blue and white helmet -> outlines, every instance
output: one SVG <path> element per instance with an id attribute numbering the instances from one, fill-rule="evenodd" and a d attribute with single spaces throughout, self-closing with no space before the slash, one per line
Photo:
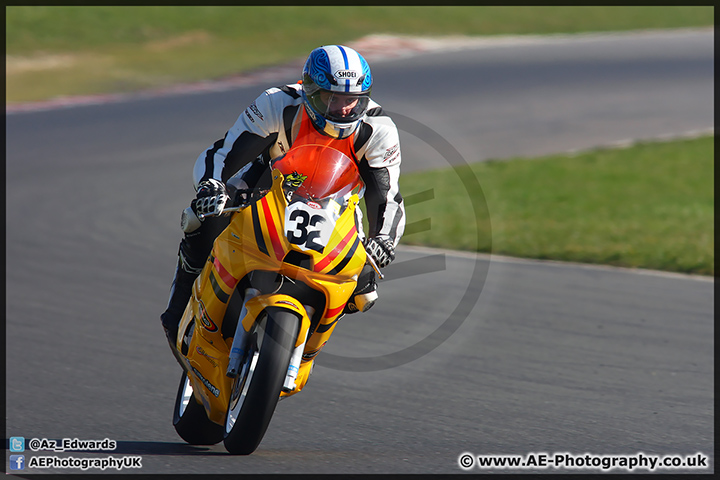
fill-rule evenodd
<path id="1" fill-rule="evenodd" d="M 369 65 L 363 57 L 354 49 L 339 45 L 318 47 L 311 52 L 303 67 L 302 80 L 302 95 L 306 110 L 315 125 L 322 133 L 337 139 L 347 138 L 355 131 L 364 117 L 368 107 L 372 83 L 372 77 Z"/>

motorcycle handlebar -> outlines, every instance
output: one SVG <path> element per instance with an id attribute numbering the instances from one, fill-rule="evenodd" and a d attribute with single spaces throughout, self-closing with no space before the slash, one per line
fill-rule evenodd
<path id="1" fill-rule="evenodd" d="M 367 263 L 369 263 L 375 271 L 379 279 L 383 279 L 384 277 L 377 264 L 373 258 L 369 255 L 366 256 L 367 260 Z"/>
<path id="2" fill-rule="evenodd" d="M 218 214 L 213 213 L 211 214 L 197 214 L 198 218 L 202 221 L 205 217 L 221 216 L 236 212 L 244 209 L 249 205 L 241 205 L 243 206 L 229 207 L 225 208 Z"/>

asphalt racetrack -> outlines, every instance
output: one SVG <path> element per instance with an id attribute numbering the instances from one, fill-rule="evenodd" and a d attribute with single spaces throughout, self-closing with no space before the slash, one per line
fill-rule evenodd
<path id="1" fill-rule="evenodd" d="M 705 455 L 708 467 L 694 472 L 714 472 L 714 280 L 709 278 L 403 247 L 381 284 L 379 303 L 369 313 L 346 316 L 340 323 L 303 392 L 280 403 L 263 442 L 251 457 L 231 457 L 222 446 L 196 447 L 185 444 L 172 428 L 172 408 L 181 370 L 171 355 L 158 320 L 166 303 L 180 237 L 179 214 L 192 198 L 191 169 L 197 155 L 223 134 L 262 88 L 295 78 L 279 79 L 226 91 L 132 99 L 122 102 L 7 115 L 6 216 L 6 437 L 116 440 L 114 452 L 25 452 L 26 460 L 43 454 L 64 457 L 142 456 L 142 469 L 123 472 L 180 474 L 329 473 L 602 472 L 600 468 L 577 470 L 536 465 L 524 470 L 459 466 L 461 455 L 567 454 L 578 467 L 588 455 L 632 456 Z M 400 119 L 406 171 L 445 166 L 454 162 L 560 152 L 635 139 L 706 131 L 713 126 L 713 31 L 586 37 L 582 41 L 493 47 L 421 55 L 374 63 L 375 98 Z M 445 155 L 437 144 L 428 146 L 422 129 L 430 129 L 457 149 L 459 156 Z M 25 468 L 25 473 L 76 473 L 80 470 Z M 665 474 L 692 470 L 658 469 Z"/>

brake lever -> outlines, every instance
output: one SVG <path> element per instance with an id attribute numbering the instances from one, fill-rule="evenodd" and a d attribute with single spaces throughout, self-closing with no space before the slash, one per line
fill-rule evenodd
<path id="1" fill-rule="evenodd" d="M 375 271 L 379 279 L 383 279 L 384 277 L 377 264 L 371 255 L 366 255 L 367 263 L 369 263 Z"/>

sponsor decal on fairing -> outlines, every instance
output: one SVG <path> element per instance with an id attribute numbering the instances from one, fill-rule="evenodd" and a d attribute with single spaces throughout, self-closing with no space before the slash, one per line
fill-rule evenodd
<path id="1" fill-rule="evenodd" d="M 200 317 L 201 323 L 205 329 L 211 332 L 216 332 L 218 329 L 217 325 L 210 319 L 208 315 L 204 304 L 202 300 L 200 300 Z"/>
<path id="2" fill-rule="evenodd" d="M 219 389 L 210 383 L 194 366 L 192 367 L 191 367 L 193 371 L 203 384 L 215 397 L 219 397 Z"/>
<path id="3" fill-rule="evenodd" d="M 217 367 L 218 366 L 215 360 L 217 360 L 216 358 L 211 356 L 203 349 L 199 346 L 196 346 L 196 351 L 202 356 L 207 359 L 209 363 L 215 367 Z"/>

